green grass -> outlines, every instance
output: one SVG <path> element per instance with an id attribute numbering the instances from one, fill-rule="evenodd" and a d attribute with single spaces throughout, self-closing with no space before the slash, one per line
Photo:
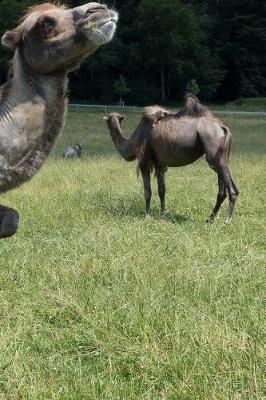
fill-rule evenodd
<path id="1" fill-rule="evenodd" d="M 100 114 L 95 112 L 70 112 L 65 131 L 41 173 L 28 184 L 15 191 L 2 195 L 2 202 L 18 209 L 21 215 L 21 227 L 18 236 L 0 242 L 0 313 L 1 317 L 0 340 L 0 399 L 128 400 L 180 400 L 261 400 L 266 398 L 263 382 L 265 375 L 265 190 L 265 143 L 266 119 L 231 117 L 226 119 L 234 134 L 231 168 L 241 191 L 232 226 L 224 225 L 225 206 L 216 222 L 210 226 L 203 223 L 214 204 L 217 190 L 216 178 L 203 159 L 185 168 L 168 170 L 167 179 L 167 206 L 170 213 L 166 219 L 160 219 L 155 180 L 152 219 L 143 219 L 142 183 L 136 176 L 134 163 L 127 163 L 118 157 Z M 60 159 L 63 147 L 74 142 L 82 142 L 85 148 L 83 161 L 67 161 Z M 125 129 L 129 134 L 140 118 L 140 114 L 127 114 Z"/>

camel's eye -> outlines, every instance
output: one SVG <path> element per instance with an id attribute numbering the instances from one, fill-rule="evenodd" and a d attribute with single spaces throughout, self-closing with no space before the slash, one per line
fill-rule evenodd
<path id="1" fill-rule="evenodd" d="M 49 17 L 46 17 L 38 21 L 38 27 L 40 31 L 43 36 L 48 36 L 53 32 L 55 25 L 55 21 L 54 19 Z"/>

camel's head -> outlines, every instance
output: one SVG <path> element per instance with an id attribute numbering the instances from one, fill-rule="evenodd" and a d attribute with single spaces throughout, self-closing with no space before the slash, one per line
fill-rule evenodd
<path id="1" fill-rule="evenodd" d="M 110 113 L 104 116 L 103 119 L 104 120 L 109 124 L 112 124 L 114 122 L 119 122 L 120 127 L 122 123 L 125 119 L 125 116 L 121 114 L 114 112 L 112 113 Z"/>
<path id="2" fill-rule="evenodd" d="M 2 44 L 7 47 L 13 50 L 18 49 L 21 55 L 30 68 L 39 73 L 46 74 L 58 71 L 65 71 L 67 72 L 76 68 L 84 57 L 92 53 L 100 46 L 108 42 L 113 38 L 116 27 L 118 16 L 116 12 L 107 8 L 105 5 L 93 2 L 72 9 L 68 9 L 63 6 L 59 6 L 49 3 L 34 6 L 30 8 L 18 27 L 11 31 L 6 32 L 2 39 Z"/>

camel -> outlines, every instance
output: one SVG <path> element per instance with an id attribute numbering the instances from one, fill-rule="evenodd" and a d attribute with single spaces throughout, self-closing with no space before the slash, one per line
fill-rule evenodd
<path id="1" fill-rule="evenodd" d="M 229 129 L 209 111 L 207 107 L 203 106 L 195 96 L 188 94 L 185 98 L 184 105 L 178 113 L 174 114 L 159 106 L 145 107 L 141 121 L 130 139 L 125 137 L 122 130 L 122 121 L 126 118 L 118 113 L 111 113 L 103 117 L 106 121 L 113 141 L 120 155 L 127 161 L 138 160 L 138 167 L 141 172 L 144 186 L 145 213 L 148 217 L 150 213 L 151 192 L 150 175 L 154 167 L 157 178 L 158 190 L 161 207 L 161 215 L 165 216 L 165 173 L 168 167 L 180 167 L 192 163 L 204 155 L 210 167 L 217 173 L 219 189 L 215 206 L 206 222 L 212 223 L 228 194 L 229 200 L 229 206 L 226 221 L 229 225 L 231 221 L 236 201 L 239 194 L 239 190 L 234 182 L 228 166 L 232 134 Z"/>
<path id="2" fill-rule="evenodd" d="M 108 9 L 105 5 L 92 2 L 72 9 L 49 3 L 34 6 L 29 9 L 15 29 L 6 32 L 2 38 L 2 44 L 14 52 L 9 79 L 0 89 L 0 192 L 5 192 L 15 188 L 32 178 L 39 170 L 52 148 L 58 135 L 63 127 L 66 113 L 67 99 L 68 73 L 76 69 L 84 58 L 91 54 L 100 46 L 108 42 L 113 38 L 118 18 L 117 12 Z M 0 205 L 0 238 L 10 237 L 16 233 L 19 225 L 19 215 L 17 211 L 11 208 Z"/>

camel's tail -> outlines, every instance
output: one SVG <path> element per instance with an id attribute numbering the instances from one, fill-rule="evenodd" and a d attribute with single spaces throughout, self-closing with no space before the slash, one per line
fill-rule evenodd
<path id="1" fill-rule="evenodd" d="M 227 126 L 222 125 L 221 127 L 223 130 L 225 135 L 224 139 L 223 148 L 223 152 L 227 160 L 228 162 L 229 160 L 229 159 L 231 148 L 232 138 L 232 134 L 230 130 Z"/>

